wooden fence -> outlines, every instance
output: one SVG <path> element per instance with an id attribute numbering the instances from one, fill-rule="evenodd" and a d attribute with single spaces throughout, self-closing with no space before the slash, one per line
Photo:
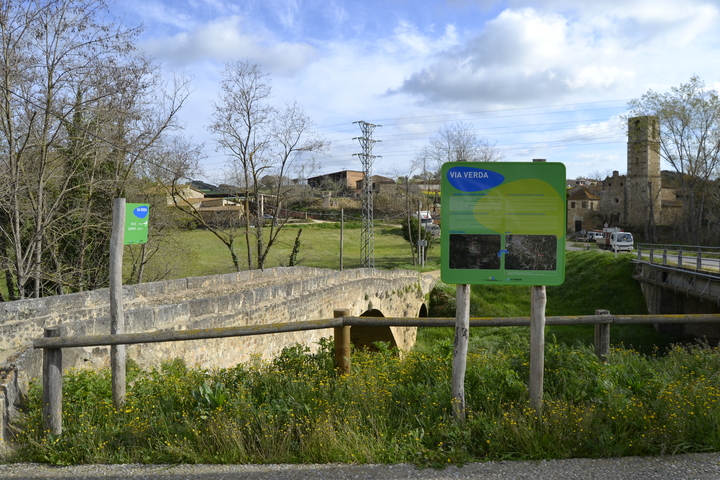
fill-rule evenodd
<path id="1" fill-rule="evenodd" d="M 77 337 L 62 337 L 62 325 L 45 328 L 45 337 L 34 340 L 33 348 L 43 348 L 43 413 L 46 431 L 58 436 L 62 431 L 62 349 L 74 347 L 108 346 L 224 338 L 334 328 L 335 359 L 338 370 L 344 373 L 350 373 L 350 330 L 352 326 L 452 327 L 456 326 L 456 319 L 444 317 L 349 317 L 349 310 L 339 309 L 334 311 L 334 318 L 308 321 L 207 329 L 130 333 Z M 628 324 L 674 324 L 697 323 L 720 323 L 720 314 L 666 315 L 612 315 L 606 310 L 597 310 L 595 315 L 579 316 L 558 316 L 546 318 L 546 325 L 595 325 L 594 350 L 600 361 L 606 361 L 610 346 L 610 326 Z M 500 318 L 470 318 L 470 327 L 531 326 L 530 317 L 504 317 Z"/>

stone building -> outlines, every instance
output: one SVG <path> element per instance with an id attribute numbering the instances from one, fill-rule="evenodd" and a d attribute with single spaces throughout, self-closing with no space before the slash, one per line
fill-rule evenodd
<path id="1" fill-rule="evenodd" d="M 335 172 L 327 174 L 307 178 L 308 185 L 312 188 L 321 189 L 330 186 L 338 186 L 350 189 L 356 189 L 357 182 L 363 180 L 365 176 L 363 171 L 342 170 L 344 171 Z"/>
<path id="2" fill-rule="evenodd" d="M 628 119 L 627 174 L 621 176 L 617 170 L 600 182 L 597 188 L 581 185 L 568 190 L 568 231 L 575 231 L 597 229 L 605 225 L 621 227 L 627 229 L 648 232 L 657 225 L 671 225 L 681 210 L 682 204 L 678 199 L 674 188 L 664 187 L 662 183 L 659 149 L 659 120 L 653 116 L 643 116 Z M 582 207 L 584 201 L 588 207 Z"/>
<path id="3" fill-rule="evenodd" d="M 580 185 L 569 189 L 567 197 L 567 229 L 571 232 L 578 232 L 582 230 L 598 229 L 602 224 L 603 219 L 599 209 L 600 205 L 601 197 L 585 186 Z"/>

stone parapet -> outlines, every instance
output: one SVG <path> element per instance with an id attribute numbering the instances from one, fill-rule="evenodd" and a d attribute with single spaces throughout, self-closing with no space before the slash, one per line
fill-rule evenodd
<path id="1" fill-rule="evenodd" d="M 380 315 L 401 317 L 418 316 L 435 281 L 432 277 L 412 271 L 385 271 L 370 269 L 337 271 L 304 267 L 280 267 L 271 269 L 123 286 L 126 332 L 199 329 L 277 323 L 332 318 L 334 309 L 349 308 L 351 316 L 358 316 L 370 310 L 378 311 Z M 46 327 L 63 325 L 67 336 L 105 335 L 110 333 L 109 289 L 58 296 L 0 303 L 0 350 L 5 354 L 0 365 L 0 439 L 6 439 L 7 428 L 26 394 L 28 378 L 38 377 L 41 371 L 42 351 L 32 349 L 32 341 L 42 336 Z M 256 357 L 272 358 L 289 346 L 299 343 L 315 348 L 321 338 L 333 335 L 332 329 L 245 337 L 133 345 L 127 348 L 127 355 L 142 366 L 149 367 L 174 358 L 183 358 L 188 365 L 209 368 L 223 368 L 249 361 Z M 109 347 L 66 348 L 63 352 L 63 368 L 101 368 L 109 365 Z M 392 327 L 392 340 L 400 349 L 410 349 L 414 343 L 416 329 Z"/>

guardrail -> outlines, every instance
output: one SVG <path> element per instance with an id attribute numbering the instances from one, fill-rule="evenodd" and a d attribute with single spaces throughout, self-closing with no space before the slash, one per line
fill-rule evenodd
<path id="1" fill-rule="evenodd" d="M 661 244 L 645 244 L 637 243 L 637 260 L 645 261 L 644 255 L 649 263 L 657 263 L 663 265 L 676 265 L 681 268 L 693 268 L 699 270 L 703 269 L 714 270 L 720 270 L 720 247 Z"/>
<path id="2" fill-rule="evenodd" d="M 168 342 L 235 337 L 334 328 L 335 361 L 339 372 L 350 373 L 350 330 L 351 326 L 454 327 L 457 319 L 445 317 L 350 317 L 348 309 L 336 309 L 332 319 L 220 328 L 173 331 L 166 331 L 74 337 L 64 337 L 62 326 L 47 327 L 42 338 L 34 340 L 33 347 L 43 349 L 43 415 L 46 431 L 59 436 L 62 432 L 62 348 Z M 597 310 L 595 315 L 546 317 L 546 325 L 595 325 L 594 350 L 600 361 L 606 361 L 609 354 L 611 325 L 648 324 L 720 323 L 720 314 L 666 315 L 612 315 L 608 310 Z M 531 326 L 530 317 L 480 317 L 469 319 L 470 327 Z"/>

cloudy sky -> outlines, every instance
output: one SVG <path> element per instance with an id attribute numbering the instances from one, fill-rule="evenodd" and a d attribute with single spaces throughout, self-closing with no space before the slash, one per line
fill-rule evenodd
<path id="1" fill-rule="evenodd" d="M 506 161 L 529 161 L 536 157 L 565 163 L 569 178 L 616 170 L 626 172 L 626 139 L 620 116 L 627 113 L 627 102 L 651 89 L 663 93 L 697 75 L 709 86 L 720 90 L 720 0 L 596 0 L 587 3 L 576 0 L 445 0 L 121 0 L 111 11 L 128 24 L 144 24 L 141 48 L 161 63 L 166 71 L 181 71 L 193 77 L 194 91 L 183 114 L 189 136 L 205 145 L 204 173 L 207 180 L 219 179 L 227 156 L 217 150 L 206 127 L 218 89 L 221 69 L 228 60 L 247 59 L 256 63 L 271 76 L 274 100 L 297 100 L 316 123 L 316 129 L 332 142 L 328 154 L 319 158 L 319 174 L 346 169 L 361 170 L 358 145 L 359 127 L 352 122 L 361 120 L 383 126 L 373 131 L 376 141 L 373 173 L 391 176 L 407 173 L 418 150 L 444 125 L 463 122 L 502 151 Z"/>

